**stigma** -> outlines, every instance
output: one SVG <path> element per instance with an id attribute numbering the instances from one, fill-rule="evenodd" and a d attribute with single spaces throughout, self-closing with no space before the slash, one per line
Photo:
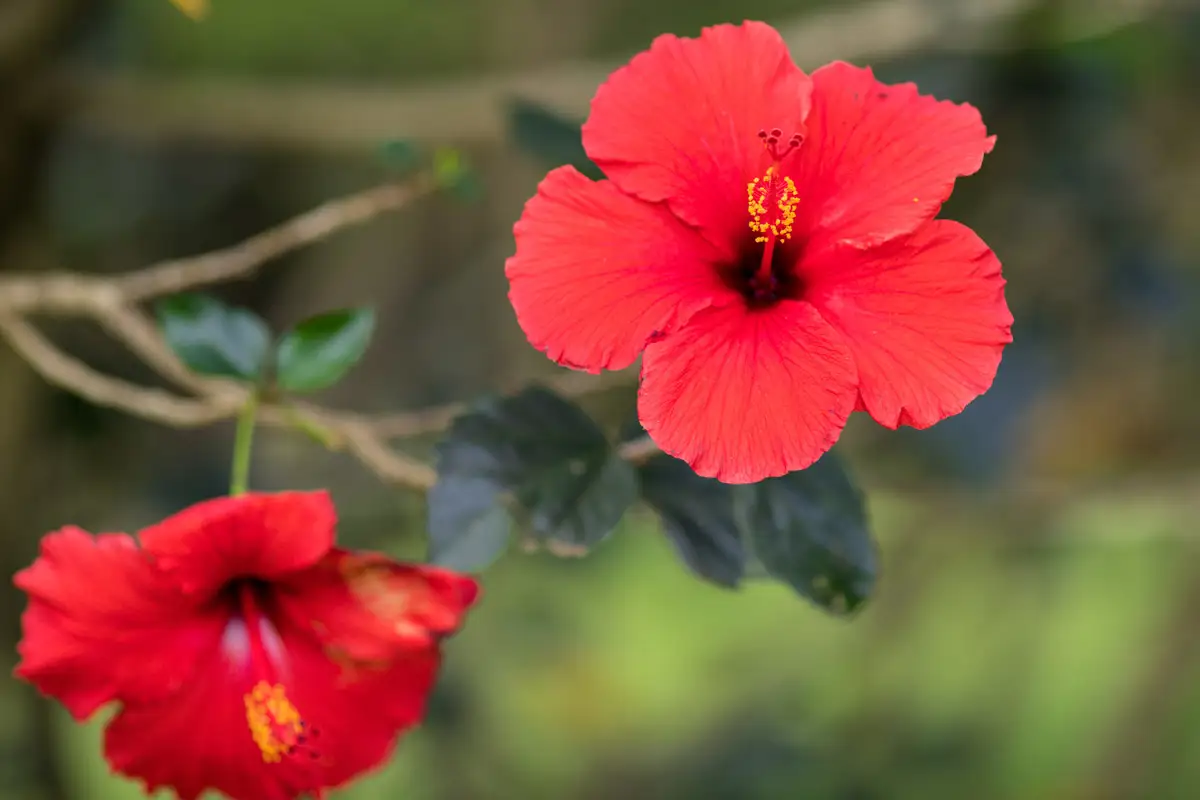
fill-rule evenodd
<path id="1" fill-rule="evenodd" d="M 308 740 L 311 735 L 309 726 L 289 699 L 283 686 L 260 681 L 244 697 L 247 724 L 252 737 L 259 749 L 264 763 L 278 763 L 302 749 L 308 750 Z"/>

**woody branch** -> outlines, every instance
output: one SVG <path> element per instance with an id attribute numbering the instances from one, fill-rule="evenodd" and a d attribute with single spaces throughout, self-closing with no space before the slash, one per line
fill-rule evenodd
<path id="1" fill-rule="evenodd" d="M 380 215 L 402 209 L 438 188 L 431 176 L 421 176 L 407 184 L 386 184 L 330 201 L 233 246 L 191 257 L 167 261 L 115 276 L 97 276 L 70 272 L 0 276 L 0 337 L 45 380 L 90 402 L 173 428 L 193 428 L 233 419 L 248 399 L 248 390 L 237 383 L 200 377 L 189 371 L 170 349 L 142 304 L 158 297 L 250 277 L 274 259 Z M 348 452 L 378 478 L 393 485 L 426 490 L 438 479 L 433 467 L 398 450 L 393 441 L 443 430 L 467 407 L 461 402 L 375 416 L 299 402 L 270 402 L 261 407 L 259 419 L 263 425 L 305 431 L 331 450 Z M 31 321 L 36 317 L 91 319 L 176 390 L 138 385 L 101 372 L 56 345 Z M 599 376 L 566 371 L 547 383 L 562 395 L 578 396 L 629 382 L 629 374 L 617 372 Z M 1018 496 L 1038 507 L 1051 507 L 1080 494 L 1078 487 L 1041 481 L 1005 487 L 1007 499 Z M 620 455 L 638 464 L 660 451 L 647 437 L 620 446 Z M 1195 481 L 1191 477 L 1169 497 L 1196 498 Z M 891 487 L 907 496 L 929 497 L 928 486 Z M 1138 498 L 1162 489 L 1160 480 L 1153 489 L 1141 485 L 1121 488 Z M 939 493 L 939 502 L 954 506 L 959 498 Z M 1086 492 L 1108 498 L 1111 487 Z M 1188 499 L 1182 503 L 1189 509 L 1196 504 Z"/>
<path id="2" fill-rule="evenodd" d="M 203 426 L 235 417 L 248 399 L 249 389 L 230 381 L 203 378 L 189 371 L 172 351 L 140 304 L 163 296 L 251 277 L 270 261 L 385 213 L 399 210 L 438 188 L 432 176 L 422 175 L 404 184 L 387 184 L 332 200 L 233 246 L 200 255 L 158 263 L 121 275 L 102 277 L 69 272 L 0 277 L 0 336 L 46 381 L 99 405 L 178 429 Z M 330 449 L 347 451 L 384 482 L 427 490 L 437 478 L 433 468 L 396 450 L 391 440 L 443 430 L 465 407 L 456 403 L 408 412 L 371 416 L 304 403 L 275 401 L 266 404 L 259 414 L 263 424 L 307 431 Z M 178 391 L 135 384 L 99 371 L 57 346 L 30 321 L 35 316 L 90 318 Z M 567 372 L 550 383 L 563 394 L 578 395 L 610 385 L 613 380 Z M 635 462 L 658 452 L 647 439 L 623 445 L 621 455 Z M 628 380 L 617 372 L 616 380 Z"/>

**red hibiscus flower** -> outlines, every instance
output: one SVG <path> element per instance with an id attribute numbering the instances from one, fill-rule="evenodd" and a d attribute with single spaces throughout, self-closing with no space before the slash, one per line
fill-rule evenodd
<path id="1" fill-rule="evenodd" d="M 764 23 L 708 27 L 697 40 L 663 35 L 598 89 L 583 134 L 585 149 L 608 178 L 595 183 L 568 166 L 546 176 L 515 227 L 516 253 L 506 264 L 511 303 L 530 342 L 560 364 L 589 371 L 625 368 L 642 354 L 639 417 L 648 434 L 664 451 L 687 461 L 698 474 L 731 482 L 752 482 L 809 466 L 835 443 L 852 410 L 865 410 L 882 425 L 926 427 L 958 412 L 990 386 L 1011 332 L 998 259 L 981 239 L 960 223 L 934 219 L 958 177 L 976 172 L 993 145 L 975 108 L 923 97 L 912 84 L 885 86 L 869 70 L 834 62 L 808 76 L 793 63 L 779 34 Z"/>
<path id="2" fill-rule="evenodd" d="M 105 732 L 105 756 L 116 771 L 143 780 L 148 792 L 168 786 L 186 800 L 211 787 L 237 800 L 291 800 L 307 792 L 314 796 L 382 763 L 401 732 L 419 722 L 439 665 L 439 639 L 455 630 L 478 593 L 474 580 L 442 570 L 396 563 L 378 555 L 334 549 L 335 511 L 327 493 L 247 494 L 203 502 L 141 532 L 136 540 L 125 534 L 92 535 L 71 526 L 44 537 L 39 558 L 16 576 L 16 585 L 29 595 L 16 674 L 60 702 L 80 721 L 111 701 L 121 705 Z"/>

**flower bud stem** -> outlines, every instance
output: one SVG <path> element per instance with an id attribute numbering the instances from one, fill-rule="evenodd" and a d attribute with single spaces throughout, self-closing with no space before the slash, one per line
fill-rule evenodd
<path id="1" fill-rule="evenodd" d="M 230 496 L 237 496 L 247 492 L 253 439 L 259 402 L 258 390 L 250 392 L 238 417 L 237 422 L 231 471 Z"/>

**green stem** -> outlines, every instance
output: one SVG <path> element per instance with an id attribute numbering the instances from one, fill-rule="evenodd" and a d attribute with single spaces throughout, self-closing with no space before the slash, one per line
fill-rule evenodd
<path id="1" fill-rule="evenodd" d="M 248 486 L 252 446 L 259 401 L 258 393 L 256 389 L 250 393 L 238 417 L 236 431 L 231 472 L 230 495 L 236 496 L 246 493 Z"/>
<path id="2" fill-rule="evenodd" d="M 284 414 L 289 424 L 299 431 L 305 434 L 328 450 L 339 450 L 342 445 L 342 439 L 338 432 L 332 430 L 313 420 L 308 419 L 293 407 L 284 407 Z"/>

